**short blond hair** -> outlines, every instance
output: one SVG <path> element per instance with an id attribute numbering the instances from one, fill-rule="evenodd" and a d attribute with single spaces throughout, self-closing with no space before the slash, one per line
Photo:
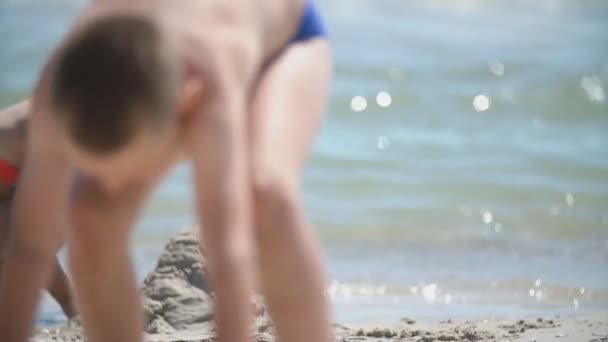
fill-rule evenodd
<path id="1" fill-rule="evenodd" d="M 157 25 L 145 18 L 128 15 L 114 15 L 99 18 L 90 23 L 72 39 L 60 53 L 52 84 L 51 101 L 56 115 L 71 139 L 84 149 L 95 154 L 108 154 L 126 145 L 145 124 L 158 127 L 169 120 L 175 108 L 180 71 L 175 61 L 171 60 L 171 54 L 166 51 L 168 47 Z"/>

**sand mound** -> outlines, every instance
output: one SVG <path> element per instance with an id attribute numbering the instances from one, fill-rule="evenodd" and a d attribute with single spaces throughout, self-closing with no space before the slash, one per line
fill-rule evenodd
<path id="1" fill-rule="evenodd" d="M 144 310 L 146 317 L 146 325 L 145 332 L 150 333 L 172 333 L 178 330 L 183 330 L 187 328 L 202 327 L 209 329 L 209 325 L 213 318 L 213 296 L 205 276 L 205 263 L 199 249 L 199 245 L 196 235 L 192 232 L 185 232 L 170 240 L 158 261 L 156 269 L 145 278 L 141 292 Z"/>
<path id="2" fill-rule="evenodd" d="M 190 340 L 204 339 L 211 338 L 214 330 L 213 319 L 213 294 L 206 278 L 205 260 L 200 251 L 198 237 L 194 230 L 189 230 L 178 235 L 169 241 L 158 261 L 156 268 L 145 278 L 141 292 L 146 321 L 145 332 L 149 334 L 150 340 L 159 341 L 167 341 L 165 337 L 174 338 L 176 334 L 181 336 L 180 341 L 187 335 Z M 254 296 L 251 303 L 251 310 L 257 313 L 256 318 L 256 329 L 266 330 L 269 325 L 268 320 L 260 306 L 260 299 Z"/>

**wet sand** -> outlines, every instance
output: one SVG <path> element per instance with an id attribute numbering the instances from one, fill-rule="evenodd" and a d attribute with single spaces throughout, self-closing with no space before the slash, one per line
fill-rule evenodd
<path id="1" fill-rule="evenodd" d="M 145 278 L 141 290 L 141 294 L 146 320 L 145 332 L 147 341 L 154 342 L 209 342 L 214 341 L 213 310 L 213 295 L 205 278 L 205 264 L 200 252 L 196 235 L 190 231 L 186 231 L 173 238 L 166 246 L 164 251 L 158 261 L 156 269 Z M 382 326 L 352 327 L 334 324 L 336 341 L 407 341 L 420 342 L 443 341 L 537 341 L 608 342 L 608 313 L 591 317 L 543 317 L 514 320 L 471 321 L 461 322 L 448 320 L 437 324 L 429 324 L 405 317 L 398 322 Z M 65 325 L 54 327 L 38 327 L 31 342 L 67 341 L 85 341 L 79 321 L 75 320 L 69 326 Z M 266 342 L 275 341 L 273 328 L 260 300 L 254 296 L 249 308 L 255 317 L 255 322 L 252 333 L 258 342 Z"/>

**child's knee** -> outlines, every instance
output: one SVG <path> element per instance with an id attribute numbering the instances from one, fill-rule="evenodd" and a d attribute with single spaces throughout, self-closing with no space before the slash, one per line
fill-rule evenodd
<path id="1" fill-rule="evenodd" d="M 282 170 L 269 167 L 256 169 L 252 178 L 252 189 L 254 212 L 254 219 L 257 232 L 271 230 L 275 228 L 284 229 L 289 227 L 278 228 L 291 218 L 299 209 L 298 188 L 296 182 L 292 180 L 292 176 Z"/>
<path id="2" fill-rule="evenodd" d="M 254 168 L 251 180 L 252 192 L 256 210 L 259 208 L 262 209 L 275 208 L 278 206 L 284 206 L 295 202 L 296 196 L 296 186 L 286 171 L 276 167 L 263 165 L 265 166 L 258 166 Z"/>

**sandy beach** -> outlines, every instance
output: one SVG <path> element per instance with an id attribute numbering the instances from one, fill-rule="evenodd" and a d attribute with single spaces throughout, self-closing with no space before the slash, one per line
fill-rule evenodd
<path id="1" fill-rule="evenodd" d="M 421 342 L 444 341 L 487 341 L 540 342 L 544 341 L 591 342 L 608 342 L 608 325 L 605 318 L 570 318 L 568 319 L 550 319 L 536 320 L 532 319 L 516 321 L 491 321 L 457 322 L 434 324 L 409 323 L 401 322 L 392 326 L 363 328 L 358 328 L 335 325 L 336 331 L 336 341 L 404 341 Z M 214 342 L 212 327 L 211 323 L 207 327 L 199 327 L 188 330 L 181 330 L 166 334 L 146 334 L 146 341 L 153 342 L 176 342 L 180 341 L 197 342 Z M 57 328 L 40 328 L 31 342 L 64 341 L 84 341 L 80 328 L 55 327 Z M 261 325 L 256 334 L 256 342 L 266 342 L 275 341 L 267 326 Z"/>
<path id="2" fill-rule="evenodd" d="M 156 269 L 145 278 L 141 290 L 142 299 L 146 321 L 146 341 L 155 342 L 195 341 L 200 342 L 214 341 L 213 310 L 213 296 L 205 277 L 205 264 L 198 247 L 197 236 L 189 230 L 181 233 L 169 241 L 158 261 Z M 420 342 L 443 341 L 544 341 L 601 342 L 608 341 L 608 314 L 585 317 L 528 317 L 516 320 L 445 321 L 437 323 L 418 322 L 415 318 L 404 317 L 398 322 L 389 322 L 381 326 L 362 326 L 356 327 L 334 324 L 336 335 L 336 341 L 413 341 Z M 53 327 L 37 327 L 31 342 L 66 341 L 84 341 L 83 332 L 77 319 L 69 324 Z M 253 298 L 250 309 L 255 317 L 254 333 L 258 342 L 275 341 L 272 325 L 259 298 Z"/>

